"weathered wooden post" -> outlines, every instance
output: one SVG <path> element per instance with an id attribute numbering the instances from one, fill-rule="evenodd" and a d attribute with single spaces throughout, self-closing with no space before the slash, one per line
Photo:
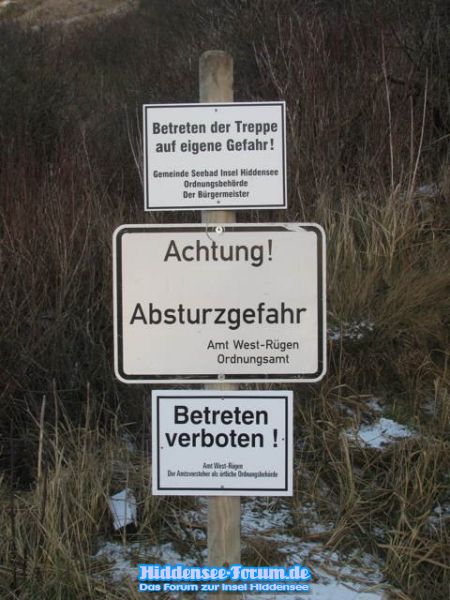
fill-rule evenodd
<path id="1" fill-rule="evenodd" d="M 154 495 L 208 495 L 208 565 L 214 569 L 241 564 L 240 495 L 292 495 L 292 391 L 238 391 L 240 381 L 301 383 L 319 381 L 326 371 L 325 250 L 324 230 L 314 224 L 237 224 L 235 210 L 253 208 L 287 208 L 284 102 L 234 103 L 232 58 L 226 52 L 210 51 L 201 56 L 199 66 L 199 104 L 171 105 L 144 105 L 144 196 L 146 210 L 201 210 L 201 224 L 153 225 L 122 225 L 114 233 L 114 346 L 116 376 L 125 383 L 202 383 L 206 390 L 152 390 L 152 474 Z M 248 584 L 234 584 L 238 576 L 233 572 L 233 584 L 215 582 L 208 588 L 222 600 L 237 600 Z M 154 565 L 141 565 L 141 581 L 158 579 L 152 571 Z M 250 577 L 243 572 L 242 582 Z"/>
<path id="2" fill-rule="evenodd" d="M 208 525 L 207 529 L 208 549 L 208 567 L 214 567 L 228 566 L 240 563 L 240 496 L 211 496 L 208 503 Z M 199 101 L 206 103 L 233 102 L 233 59 L 228 53 L 221 51 L 207 51 L 200 57 L 199 66 Z M 229 210 L 209 211 L 202 211 L 202 222 L 206 224 L 211 222 L 220 223 L 231 223 L 236 221 L 235 211 Z M 205 386 L 205 389 L 237 390 L 239 385 L 224 383 Z M 220 591 L 213 596 L 230 600 L 239 598 L 238 594 Z"/>

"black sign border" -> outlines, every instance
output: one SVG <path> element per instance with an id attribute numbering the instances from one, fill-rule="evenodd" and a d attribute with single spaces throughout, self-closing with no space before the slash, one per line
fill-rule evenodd
<path id="1" fill-rule="evenodd" d="M 264 374 L 258 373 L 217 375 L 184 373 L 174 374 L 129 374 L 124 371 L 123 364 L 123 327 L 122 292 L 122 237 L 128 233 L 146 233 L 150 231 L 169 232 L 196 232 L 205 230 L 206 225 L 198 224 L 184 226 L 176 225 L 124 225 L 118 228 L 114 235 L 115 251 L 114 278 L 115 310 L 114 321 L 115 351 L 114 364 L 116 377 L 126 383 L 198 383 L 293 382 L 305 383 L 320 381 L 326 374 L 325 338 L 326 334 L 326 311 L 323 307 L 325 290 L 325 276 L 324 235 L 323 230 L 316 224 L 291 223 L 306 230 L 315 232 L 317 236 L 318 296 L 317 294 L 318 310 L 318 370 L 313 373 L 283 374 Z M 244 224 L 227 223 L 208 225 L 212 227 L 222 226 L 228 231 L 289 231 L 289 223 L 283 224 Z"/>
<path id="2" fill-rule="evenodd" d="M 284 392 L 274 395 L 260 395 L 257 391 L 248 393 L 239 392 L 231 393 L 225 391 L 219 392 L 207 392 L 198 394 L 198 398 L 215 400 L 230 399 L 242 400 L 251 399 L 267 399 L 275 401 L 284 401 L 285 419 L 285 455 L 284 478 L 284 486 L 270 487 L 265 486 L 261 487 L 196 487 L 189 486 L 183 487 L 176 486 L 171 487 L 167 486 L 163 487 L 160 484 L 161 462 L 160 451 L 161 447 L 160 432 L 161 434 L 160 419 L 160 403 L 167 399 L 191 399 L 195 397 L 193 394 L 185 394 L 181 391 L 170 394 L 159 395 L 157 392 L 153 391 L 156 407 L 156 416 L 154 413 L 152 418 L 156 418 L 156 429 L 157 433 L 156 440 L 156 458 L 152 459 L 157 471 L 156 479 L 158 483 L 157 487 L 157 491 L 166 493 L 172 491 L 200 493 L 207 496 L 208 492 L 223 492 L 223 495 L 227 495 L 227 492 L 240 492 L 235 495 L 254 495 L 255 492 L 283 492 L 288 496 L 289 488 L 289 478 L 293 478 L 293 472 L 289 468 L 288 462 L 289 456 L 289 449 L 293 443 L 293 423 L 292 419 L 289 428 L 289 394 Z M 181 493 L 175 495 L 184 495 Z"/>
<path id="3" fill-rule="evenodd" d="M 287 188 L 286 165 L 286 112 L 285 101 L 281 102 L 236 103 L 211 103 L 155 105 L 149 104 L 143 106 L 143 132 L 144 178 L 144 209 L 147 212 L 158 211 L 167 211 L 171 212 L 175 211 L 200 210 L 246 210 L 287 209 Z M 205 107 L 209 108 L 238 107 L 257 106 L 279 106 L 281 109 L 281 114 L 283 127 L 282 136 L 282 159 L 283 171 L 281 175 L 283 184 L 283 202 L 263 205 L 238 203 L 234 204 L 228 203 L 217 205 L 210 203 L 190 205 L 190 206 L 185 203 L 178 206 L 154 205 L 149 203 L 149 183 L 151 179 L 148 172 L 147 147 L 148 112 L 152 109 L 176 107 L 177 108 L 194 108 Z"/>

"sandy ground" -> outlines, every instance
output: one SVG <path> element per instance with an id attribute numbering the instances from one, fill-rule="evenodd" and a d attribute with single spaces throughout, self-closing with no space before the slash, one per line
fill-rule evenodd
<path id="1" fill-rule="evenodd" d="M 138 4 L 138 0 L 0 0 L 0 9 L 7 10 L 11 16 L 32 25 L 40 25 L 46 23 L 65 23 L 98 16 L 105 16 L 123 10 L 127 10 Z"/>

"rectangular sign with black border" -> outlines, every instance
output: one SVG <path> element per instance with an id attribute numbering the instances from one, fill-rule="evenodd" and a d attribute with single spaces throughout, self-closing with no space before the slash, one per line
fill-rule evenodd
<path id="1" fill-rule="evenodd" d="M 264 391 L 154 390 L 152 394 L 152 465 L 153 495 L 247 495 L 282 496 L 292 495 L 292 458 L 293 438 L 292 391 Z"/>
<path id="2" fill-rule="evenodd" d="M 257 103 L 223 103 L 144 105 L 143 110 L 144 193 L 145 210 L 206 210 L 268 209 L 287 208 L 286 166 L 285 102 L 261 102 Z"/>
<path id="3" fill-rule="evenodd" d="M 321 379 L 326 371 L 325 340 L 326 324 L 325 301 L 325 237 L 322 228 L 315 224 L 233 224 L 212 225 L 125 225 L 116 230 L 114 237 L 114 287 L 115 371 L 118 378 L 127 383 L 161 382 L 166 383 L 245 382 L 313 382 Z"/>

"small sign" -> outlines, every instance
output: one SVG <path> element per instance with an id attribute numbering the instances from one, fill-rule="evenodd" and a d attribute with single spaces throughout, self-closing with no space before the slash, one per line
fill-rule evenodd
<path id="1" fill-rule="evenodd" d="M 292 452 L 293 442 L 292 391 L 246 391 L 158 390 L 152 392 L 152 463 L 153 495 L 242 495 L 287 496 L 292 495 Z"/>
<path id="2" fill-rule="evenodd" d="M 115 369 L 118 378 L 127 383 L 159 382 L 172 383 L 301 381 L 316 382 L 325 375 L 325 242 L 323 228 L 314 224 L 289 224 L 158 225 L 125 225 L 116 230 L 114 237 L 114 279 Z"/>
<path id="3" fill-rule="evenodd" d="M 144 188 L 145 210 L 240 209 L 256 208 L 260 209 L 287 208 L 286 179 L 285 102 L 266 102 L 262 103 L 246 103 L 143 105 L 144 136 Z"/>

